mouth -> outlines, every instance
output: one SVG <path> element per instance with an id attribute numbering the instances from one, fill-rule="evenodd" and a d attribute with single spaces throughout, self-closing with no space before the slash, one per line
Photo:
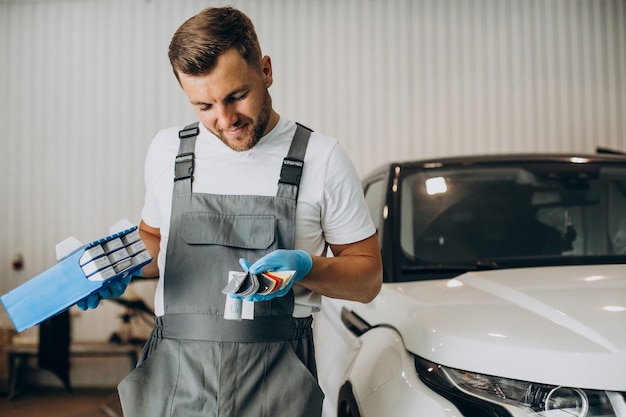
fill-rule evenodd
<path id="1" fill-rule="evenodd" d="M 254 137 L 254 128 L 252 123 L 244 122 L 226 129 L 222 129 L 218 131 L 219 135 L 217 135 L 227 146 L 236 151 L 244 151 L 248 150 L 256 144 Z"/>
<path id="2" fill-rule="evenodd" d="M 247 131 L 247 128 L 248 124 L 241 124 L 241 125 L 231 128 L 222 130 L 221 133 L 225 136 L 235 140 L 239 140 L 240 136 L 244 135 Z"/>

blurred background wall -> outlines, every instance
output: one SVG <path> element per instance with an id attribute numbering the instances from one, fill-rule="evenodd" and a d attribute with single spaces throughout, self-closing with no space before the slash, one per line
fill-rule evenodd
<path id="1" fill-rule="evenodd" d="M 191 122 L 195 117 L 173 76 L 166 56 L 170 36 L 184 20 L 207 6 L 235 5 L 254 20 L 264 52 L 273 59 L 274 83 L 270 90 L 278 113 L 340 139 L 362 175 L 376 165 L 392 160 L 480 153 L 552 151 L 561 152 L 594 152 L 597 145 L 626 151 L 626 1 L 618 0 L 235 0 L 0 0 L 0 199 L 0 293 L 4 293 L 55 264 L 54 245 L 70 235 L 86 243 L 107 234 L 109 225 L 124 217 L 138 224 L 143 197 L 143 160 L 150 141 L 159 128 Z M 101 309 L 85 312 L 72 309 L 73 338 L 77 340 L 105 340 L 120 326 L 119 307 L 107 302 Z M 153 282 L 137 284 L 135 291 L 151 305 Z M 15 270 L 12 265 L 17 256 L 23 257 L 23 269 Z M 8 323 L 0 311 L 0 325 Z"/>

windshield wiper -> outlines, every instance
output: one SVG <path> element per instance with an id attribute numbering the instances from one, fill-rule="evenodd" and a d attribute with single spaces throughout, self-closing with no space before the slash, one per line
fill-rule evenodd
<path id="1" fill-rule="evenodd" d="M 401 267 L 401 272 L 407 274 L 415 273 L 418 274 L 459 274 L 465 272 L 512 268 L 536 267 L 559 266 L 584 265 L 619 264 L 626 264 L 626 255 L 597 255 L 593 256 L 571 255 L 569 256 L 559 256 L 499 258 L 497 262 L 493 260 L 478 260 L 475 264 L 459 264 L 434 263 L 418 265 L 405 265 Z"/>
<path id="2" fill-rule="evenodd" d="M 443 272 L 466 271 L 472 271 L 491 270 L 500 268 L 495 261 L 489 261 L 479 260 L 473 264 L 433 264 L 402 266 L 402 272 Z"/>

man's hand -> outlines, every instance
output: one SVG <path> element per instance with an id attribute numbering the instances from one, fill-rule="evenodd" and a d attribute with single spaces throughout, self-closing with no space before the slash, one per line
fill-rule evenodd
<path id="1" fill-rule="evenodd" d="M 141 273 L 141 269 L 134 274 L 130 274 L 126 277 L 118 281 L 112 283 L 102 288 L 97 292 L 93 293 L 77 302 L 77 306 L 80 310 L 95 309 L 99 304 L 102 299 L 116 298 L 122 295 L 125 291 L 133 276 L 139 276 Z"/>
<path id="2" fill-rule="evenodd" d="M 259 274 L 263 272 L 280 271 L 296 271 L 292 281 L 298 282 L 309 273 L 312 267 L 312 258 L 308 253 L 302 250 L 289 250 L 279 249 L 268 254 L 256 261 L 249 269 L 250 273 L 255 274 Z"/>
<path id="3" fill-rule="evenodd" d="M 277 297 L 281 297 L 287 294 L 291 288 L 294 282 L 297 282 L 304 278 L 311 270 L 313 265 L 311 256 L 307 252 L 300 250 L 288 250 L 280 249 L 272 252 L 261 258 L 251 265 L 244 259 L 240 259 L 240 263 L 244 271 L 254 274 L 259 274 L 264 272 L 281 271 L 295 271 L 294 275 L 288 284 L 281 290 L 265 295 L 255 294 L 244 299 L 255 302 L 260 301 L 266 301 Z"/>

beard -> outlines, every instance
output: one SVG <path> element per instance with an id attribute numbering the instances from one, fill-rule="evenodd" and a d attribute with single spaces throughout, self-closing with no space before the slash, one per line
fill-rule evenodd
<path id="1" fill-rule="evenodd" d="M 268 125 L 272 110 L 272 102 L 269 92 L 265 89 L 262 105 L 256 121 L 251 118 L 241 116 L 234 126 L 246 126 L 245 132 L 237 136 L 228 138 L 224 134 L 223 129 L 218 130 L 216 134 L 222 142 L 235 151 L 240 152 L 246 151 L 252 149 L 260 140 L 263 136 Z"/>

